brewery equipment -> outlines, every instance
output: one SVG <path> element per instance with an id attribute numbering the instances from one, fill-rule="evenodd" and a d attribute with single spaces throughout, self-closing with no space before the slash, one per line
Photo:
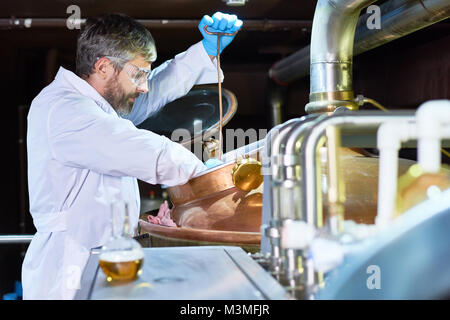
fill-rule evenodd
<path id="1" fill-rule="evenodd" d="M 151 224 L 141 220 L 140 225 L 142 232 L 147 232 L 152 236 L 152 246 L 196 245 L 205 244 L 231 244 L 238 245 L 251 252 L 258 252 L 260 245 L 261 237 L 259 231 L 261 222 L 262 194 L 262 177 L 259 171 L 260 165 L 260 151 L 263 147 L 263 141 L 257 141 L 222 155 L 221 159 L 224 164 L 201 173 L 182 186 L 175 186 L 166 188 L 173 206 L 172 211 L 172 218 L 177 224 L 179 228 L 169 228 Z M 188 139 L 181 139 L 180 143 L 189 148 L 193 146 L 195 155 L 197 150 L 203 151 L 201 145 L 210 143 L 210 138 L 220 130 L 220 108 L 217 97 L 219 93 L 217 89 L 210 86 L 201 86 L 193 89 L 186 96 L 175 101 L 166 106 L 157 114 L 143 123 L 140 127 L 162 133 L 171 138 L 175 129 L 184 128 L 189 132 Z M 227 123 L 237 110 L 237 100 L 233 93 L 226 89 L 222 88 L 223 94 L 222 100 L 224 109 L 223 124 Z M 166 126 L 162 129 L 160 121 L 172 116 L 176 118 L 168 121 Z M 182 120 L 175 111 L 183 108 Z"/>
<path id="2" fill-rule="evenodd" d="M 329 273 L 324 290 L 320 290 L 316 298 L 321 299 L 414 299 L 448 299 L 450 283 L 449 271 L 450 257 L 448 253 L 448 228 L 450 224 L 450 189 L 416 206 L 384 228 L 383 231 L 357 245 L 338 268 Z"/>
<path id="3" fill-rule="evenodd" d="M 434 194 L 450 187 L 450 172 L 441 166 L 440 155 L 440 140 L 450 137 L 449 121 L 450 115 L 450 103 L 446 100 L 436 100 L 426 102 L 420 106 L 413 121 L 397 121 L 383 124 L 378 131 L 378 147 L 380 151 L 380 174 L 379 189 L 378 224 L 383 225 L 389 223 L 392 218 L 400 214 Z M 411 167 L 399 180 L 397 191 L 397 160 L 401 142 L 406 142 L 410 140 L 418 140 L 418 147 L 419 163 Z"/>
<path id="4" fill-rule="evenodd" d="M 375 226 L 353 225 L 353 230 L 344 224 L 344 219 L 352 211 L 350 191 L 351 186 L 376 185 L 378 177 L 378 160 L 370 157 L 361 157 L 356 160 L 354 155 L 343 160 L 349 151 L 341 148 L 342 131 L 355 129 L 354 136 L 371 130 L 372 136 L 380 124 L 391 121 L 414 119 L 414 114 L 388 113 L 367 113 L 356 110 L 365 103 L 371 103 L 385 111 L 387 110 L 372 99 L 354 95 L 352 85 L 352 66 L 354 33 L 360 11 L 375 1 L 337 1 L 319 0 L 316 7 L 312 34 L 310 68 L 311 72 L 310 85 L 310 101 L 305 108 L 308 113 L 323 113 L 309 124 L 303 119 L 294 124 L 295 120 L 279 125 L 281 135 L 271 140 L 269 153 L 272 167 L 271 187 L 272 217 L 281 221 L 267 225 L 265 234 L 270 238 L 272 270 L 277 272 L 281 264 L 281 279 L 296 298 L 313 298 L 324 283 L 324 274 L 320 271 L 328 268 L 317 267 L 317 260 L 321 253 L 314 249 L 313 241 L 321 238 L 331 243 L 339 243 L 355 236 L 354 232 L 358 229 L 360 238 L 368 237 L 377 230 Z M 293 79 L 301 61 L 288 58 L 270 71 L 287 79 Z M 356 203 L 374 194 L 374 190 L 369 187 L 367 192 L 357 193 Z M 401 159 L 399 171 L 403 173 L 412 163 Z M 364 175 L 362 179 L 355 176 L 344 176 L 354 167 L 357 173 Z M 359 215 L 369 216 L 370 207 L 359 208 Z M 370 147 L 360 141 L 356 147 Z M 341 262 L 331 262 L 328 264 L 335 266 Z M 377 204 L 376 195 L 373 204 Z"/>
<path id="5" fill-rule="evenodd" d="M 184 185 L 169 188 L 169 195 L 174 205 L 172 216 L 179 227 L 164 231 L 161 226 L 143 226 L 144 230 L 170 238 L 180 236 L 206 243 L 221 233 L 220 240 L 234 243 L 245 247 L 251 233 L 258 242 L 249 252 L 260 251 L 253 255 L 295 298 L 308 299 L 316 297 L 326 285 L 327 274 L 342 263 L 351 245 L 378 235 L 383 229 L 379 223 L 387 213 L 384 209 L 386 194 L 381 187 L 385 178 L 393 181 L 406 172 L 415 162 L 396 158 L 396 170 L 394 175 L 384 176 L 385 164 L 361 148 L 375 148 L 377 130 L 394 123 L 415 121 L 416 115 L 412 112 L 370 112 L 357 110 L 367 102 L 383 110 L 387 110 L 373 99 L 354 94 L 352 82 L 353 45 L 358 18 L 362 9 L 373 3 L 373 0 L 318 0 L 313 25 L 310 66 L 311 74 L 310 100 L 305 108 L 309 115 L 292 119 L 273 128 L 264 139 L 239 152 L 230 152 L 223 165 L 209 170 L 193 178 Z M 232 178 L 238 167 L 235 162 L 238 155 L 261 163 L 263 182 L 260 186 L 243 187 Z M 288 68 L 293 59 L 288 59 L 271 70 L 290 79 L 295 78 L 291 73 L 299 68 Z M 416 12 L 417 6 L 403 6 L 402 1 L 393 1 L 407 12 Z M 430 13 L 437 22 L 443 17 Z M 412 18 L 405 13 L 404 22 Z M 358 45 L 365 46 L 363 36 Z M 376 33 L 366 37 L 376 39 Z M 384 12 L 392 7 L 384 6 Z M 436 1 L 437 6 L 441 6 L 442 2 Z M 392 32 L 393 28 L 382 32 Z M 446 8 L 443 15 L 449 14 Z M 413 31 L 401 31 L 406 34 Z"/>

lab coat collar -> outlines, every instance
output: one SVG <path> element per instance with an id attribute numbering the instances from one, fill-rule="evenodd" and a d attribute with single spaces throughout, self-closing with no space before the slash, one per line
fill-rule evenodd
<path id="1" fill-rule="evenodd" d="M 94 100 L 98 106 L 108 114 L 113 114 L 118 116 L 116 112 L 108 102 L 100 95 L 98 91 L 87 82 L 72 72 L 62 67 L 61 66 L 55 78 L 56 81 L 61 81 L 65 82 L 76 90 L 81 94 Z"/>

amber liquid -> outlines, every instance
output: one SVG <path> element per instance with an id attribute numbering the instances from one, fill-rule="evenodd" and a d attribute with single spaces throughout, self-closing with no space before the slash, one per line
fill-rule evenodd
<path id="1" fill-rule="evenodd" d="M 141 268 L 143 263 L 143 258 L 135 260 L 115 262 L 100 260 L 99 261 L 100 266 L 106 276 L 107 281 L 120 280 L 131 280 L 136 278 L 140 273 Z"/>
<path id="2" fill-rule="evenodd" d="M 418 164 L 411 166 L 407 172 L 399 178 L 395 216 L 397 216 L 430 197 L 431 191 L 440 192 L 450 188 L 450 171 L 444 166 L 436 173 L 429 173 L 422 170 L 420 166 Z"/>

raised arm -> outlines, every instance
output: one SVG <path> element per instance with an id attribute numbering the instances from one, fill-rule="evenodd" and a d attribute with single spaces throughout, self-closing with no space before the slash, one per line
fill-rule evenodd
<path id="1" fill-rule="evenodd" d="M 153 113 L 168 103 L 186 94 L 195 85 L 200 84 L 217 83 L 218 79 L 216 58 L 217 52 L 217 35 L 208 34 L 205 30 L 206 26 L 210 32 L 219 32 L 227 34 L 236 32 L 241 29 L 243 22 L 234 15 L 224 14 L 220 12 L 216 12 L 212 17 L 205 15 L 200 22 L 198 28 L 203 37 L 202 41 L 190 47 L 187 51 L 177 55 L 174 59 L 166 62 L 153 71 L 148 84 L 149 92 L 145 94 L 141 94 L 136 100 L 132 112 L 126 117 L 136 125 L 140 124 Z M 219 53 L 234 40 L 235 35 L 224 35 L 220 37 Z M 224 76 L 221 69 L 221 74 L 220 79 L 223 81 Z"/>

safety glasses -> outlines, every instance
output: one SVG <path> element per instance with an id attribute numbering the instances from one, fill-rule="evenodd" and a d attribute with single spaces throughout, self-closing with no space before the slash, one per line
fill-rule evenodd
<path id="1" fill-rule="evenodd" d="M 151 71 L 151 69 L 150 69 L 139 67 L 134 64 L 123 58 L 116 57 L 110 56 L 102 56 L 112 60 L 126 62 L 124 63 L 123 68 L 129 77 L 130 81 L 135 85 L 139 87 L 143 85 L 148 81 Z M 99 59 L 101 58 L 97 58 L 97 60 Z"/>

